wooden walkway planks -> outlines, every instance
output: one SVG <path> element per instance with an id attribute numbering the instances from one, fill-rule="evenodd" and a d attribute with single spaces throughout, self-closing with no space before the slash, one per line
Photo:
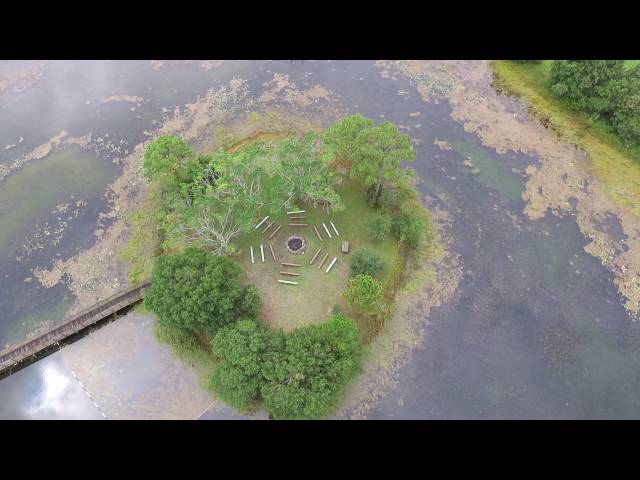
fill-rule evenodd
<path id="1" fill-rule="evenodd" d="M 29 357 L 33 356 L 113 314 L 141 300 L 143 289 L 148 287 L 151 283 L 146 281 L 144 284 L 121 291 L 101 301 L 60 325 L 33 339 L 24 342 L 0 353 L 0 374 L 17 365 Z"/>

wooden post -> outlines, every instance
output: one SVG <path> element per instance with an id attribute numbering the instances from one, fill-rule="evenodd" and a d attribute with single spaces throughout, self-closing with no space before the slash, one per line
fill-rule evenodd
<path id="1" fill-rule="evenodd" d="M 297 267 L 301 267 L 301 264 L 290 263 L 282 262 L 281 264 L 285 266 Z"/>
<path id="2" fill-rule="evenodd" d="M 339 236 L 339 233 L 332 221 L 330 221 L 330 223 L 332 227 L 336 234 L 336 236 Z"/>
<path id="3" fill-rule="evenodd" d="M 323 226 L 326 232 L 330 239 L 331 237 L 332 239 L 332 236 L 327 227 L 325 223 L 322 223 Z"/>
<path id="4" fill-rule="evenodd" d="M 261 259 L 264 264 L 265 259 L 264 256 L 264 251 L 263 246 L 264 245 L 260 244 L 261 258 Z"/>
<path id="5" fill-rule="evenodd" d="M 279 225 L 277 229 L 273 231 L 269 237 L 269 239 L 272 239 L 278 232 L 282 227 L 282 225 Z"/>
<path id="6" fill-rule="evenodd" d="M 280 283 L 293 285 L 297 285 L 299 284 L 298 282 L 282 280 L 279 279 L 278 282 Z"/>
<path id="7" fill-rule="evenodd" d="M 276 262 L 277 262 L 276 256 L 275 254 L 271 243 L 269 243 L 269 247 L 271 252 L 272 257 L 275 263 Z"/>
<path id="8" fill-rule="evenodd" d="M 256 229 L 258 229 L 269 217 L 270 216 L 266 216 L 255 228 Z"/>
<path id="9" fill-rule="evenodd" d="M 291 272 L 283 271 L 278 272 L 282 275 L 296 276 L 300 276 L 300 273 Z"/>
<path id="10" fill-rule="evenodd" d="M 334 258 L 326 270 L 326 273 L 328 273 L 336 262 L 337 261 L 337 257 L 334 257 Z"/>
<path id="11" fill-rule="evenodd" d="M 276 222 L 272 221 L 263 229 L 262 233 L 266 233 L 272 225 Z"/>
<path id="12" fill-rule="evenodd" d="M 251 255 L 251 263 L 253 264 L 255 263 L 254 259 L 254 255 L 253 248 L 251 245 L 250 249 Z"/>
<path id="13" fill-rule="evenodd" d="M 315 225 L 313 227 L 320 241 L 322 241 L 322 238 L 318 230 Z"/>
<path id="14" fill-rule="evenodd" d="M 318 256 L 321 250 L 321 248 L 319 248 L 314 255 L 309 264 L 313 264 L 315 260 Z"/>
<path id="15" fill-rule="evenodd" d="M 323 258 L 321 262 L 318 267 L 318 269 L 321 269 L 329 254 L 327 253 L 326 253 Z"/>

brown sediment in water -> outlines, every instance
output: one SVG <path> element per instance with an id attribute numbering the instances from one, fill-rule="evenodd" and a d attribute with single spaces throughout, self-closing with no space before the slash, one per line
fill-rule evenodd
<path id="1" fill-rule="evenodd" d="M 40 80 L 46 72 L 49 61 L 0 61 L 0 95 L 7 93 L 19 93 L 24 91 Z"/>
<path id="2" fill-rule="evenodd" d="M 127 95 L 113 95 L 108 97 L 104 97 L 99 101 L 102 103 L 116 102 L 135 103 L 141 103 L 145 101 L 143 97 Z"/>
<path id="3" fill-rule="evenodd" d="M 283 101 L 294 107 L 304 108 L 321 100 L 327 100 L 331 97 L 331 93 L 319 84 L 317 84 L 305 90 L 300 90 L 294 83 L 290 81 L 289 76 L 285 74 L 275 73 L 272 80 L 263 85 L 268 88 L 256 101 L 263 103 L 273 102 L 277 100 Z"/>
<path id="4" fill-rule="evenodd" d="M 179 65 L 196 65 L 197 67 L 207 71 L 212 69 L 221 67 L 225 61 L 223 60 L 172 60 L 174 61 L 166 60 L 151 60 L 150 63 L 152 68 L 157 71 L 161 71 L 170 69 L 175 67 Z"/>
<path id="5" fill-rule="evenodd" d="M 614 276 L 614 282 L 625 299 L 625 306 L 634 320 L 640 313 L 640 219 L 628 209 L 613 202 L 599 178 L 592 171 L 588 154 L 558 137 L 556 133 L 547 129 L 538 121 L 528 117 L 526 106 L 518 101 L 500 94 L 492 86 L 492 73 L 488 62 L 474 61 L 403 61 L 399 62 L 376 62 L 383 72 L 399 72 L 410 79 L 425 102 L 447 99 L 452 107 L 451 118 L 463 124 L 465 131 L 478 135 L 484 145 L 494 149 L 500 154 L 510 151 L 534 155 L 540 158 L 540 165 L 526 168 L 528 179 L 522 197 L 527 203 L 523 213 L 533 220 L 541 218 L 549 212 L 555 215 L 575 215 L 578 226 L 590 243 L 585 246 L 585 251 L 601 260 Z M 603 219 L 615 216 L 619 221 L 626 239 L 616 239 L 602 227 Z M 575 200 L 575 210 L 570 202 L 570 198 Z"/>
<path id="6" fill-rule="evenodd" d="M 81 137 L 73 137 L 67 138 L 68 134 L 67 130 L 63 130 L 45 142 L 24 155 L 14 160 L 9 166 L 0 165 L 0 182 L 10 174 L 23 167 L 34 160 L 39 160 L 44 158 L 51 153 L 66 145 L 77 145 L 86 148 L 91 145 L 91 132 Z"/>

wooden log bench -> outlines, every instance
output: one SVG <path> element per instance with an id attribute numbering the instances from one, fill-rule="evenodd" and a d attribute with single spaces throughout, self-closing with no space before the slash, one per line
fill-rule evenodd
<path id="1" fill-rule="evenodd" d="M 318 230 L 315 225 L 313 227 L 320 241 L 322 241 L 322 238 Z"/>
<path id="2" fill-rule="evenodd" d="M 323 249 L 319 248 L 314 255 L 309 264 L 312 265 L 318 256 L 320 252 Z"/>
<path id="3" fill-rule="evenodd" d="M 329 254 L 327 253 L 326 253 L 323 258 L 318 267 L 318 269 L 321 269 Z"/>
<path id="4" fill-rule="evenodd" d="M 284 284 L 295 285 L 299 285 L 299 283 L 298 282 L 283 280 L 281 280 L 279 278 L 278 282 Z"/>
<path id="5" fill-rule="evenodd" d="M 261 221 L 256 225 L 255 229 L 257 229 L 270 217 L 268 216 L 265 217 L 261 220 L 263 221 Z"/>
<path id="6" fill-rule="evenodd" d="M 330 273 L 329 272 L 336 262 L 337 261 L 337 257 L 334 257 L 334 258 L 326 270 L 326 273 Z"/>
<path id="7" fill-rule="evenodd" d="M 267 232 L 272 225 L 274 225 L 275 222 L 273 221 L 271 221 L 262 231 L 263 234 Z"/>
<path id="8" fill-rule="evenodd" d="M 277 262 L 276 256 L 272 245 L 273 244 L 269 243 L 269 246 L 272 257 L 274 262 Z"/>
<path id="9" fill-rule="evenodd" d="M 272 239 L 278 232 L 282 227 L 282 225 L 280 225 L 276 228 L 277 229 L 273 231 L 269 237 L 269 239 Z"/>
<path id="10" fill-rule="evenodd" d="M 300 276 L 300 273 L 294 272 L 280 271 L 279 273 L 282 275 L 296 276 Z"/>
<path id="11" fill-rule="evenodd" d="M 281 264 L 285 266 L 296 267 L 301 267 L 301 264 L 292 263 L 282 262 Z"/>

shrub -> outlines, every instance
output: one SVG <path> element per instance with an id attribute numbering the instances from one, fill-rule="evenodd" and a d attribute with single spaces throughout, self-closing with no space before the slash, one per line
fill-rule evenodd
<path id="1" fill-rule="evenodd" d="M 383 213 L 379 212 L 374 212 L 370 217 L 368 223 L 368 232 L 371 237 L 376 241 L 382 241 L 386 238 L 389 233 L 391 226 L 391 218 L 387 215 Z"/>
<path id="2" fill-rule="evenodd" d="M 336 407 L 343 388 L 357 371 L 361 350 L 356 327 L 352 320 L 341 315 L 335 315 L 325 323 L 298 328 L 288 335 L 252 321 L 242 321 L 221 329 L 212 342 L 213 352 L 222 360 L 215 368 L 209 384 L 221 399 L 238 409 L 247 410 L 262 400 L 265 408 L 276 418 L 310 419 L 323 417 Z"/>
<path id="3" fill-rule="evenodd" d="M 382 257 L 377 252 L 364 248 L 354 252 L 351 262 L 351 276 L 354 277 L 361 274 L 368 275 L 372 277 L 379 278 L 382 274 L 385 268 L 385 263 Z"/>
<path id="4" fill-rule="evenodd" d="M 145 307 L 157 314 L 160 323 L 170 327 L 185 329 L 195 333 L 213 335 L 221 327 L 237 319 L 255 315 L 261 309 L 261 302 L 254 287 L 241 287 L 238 281 L 240 266 L 225 257 L 215 256 L 204 250 L 189 247 L 182 253 L 162 256 L 157 259 L 152 272 L 152 285 L 146 293 L 144 303 Z"/>
<path id="5" fill-rule="evenodd" d="M 222 360 L 215 368 L 210 381 L 210 387 L 221 399 L 232 406 L 241 410 L 246 410 L 250 408 L 251 404 L 259 399 L 264 380 L 261 370 L 270 357 L 283 349 L 282 334 L 266 326 L 261 325 L 251 320 L 244 320 L 221 329 L 212 342 L 213 353 Z"/>
<path id="6" fill-rule="evenodd" d="M 383 288 L 380 281 L 368 275 L 361 274 L 349 279 L 348 286 L 344 296 L 355 309 L 361 313 L 370 316 L 376 315 L 381 309 L 383 297 Z"/>
<path id="7" fill-rule="evenodd" d="M 424 221 L 419 214 L 413 211 L 405 211 L 398 215 L 393 223 L 392 230 L 398 240 L 412 248 L 417 248 L 419 245 L 424 233 L 425 227 Z"/>
<path id="8" fill-rule="evenodd" d="M 264 369 L 265 383 L 261 390 L 265 408 L 277 419 L 311 419 L 324 417 L 337 407 L 340 394 L 347 383 L 357 371 L 361 349 L 357 333 L 357 328 L 352 320 L 342 315 L 334 315 L 331 319 L 320 325 L 312 325 L 297 329 L 285 336 L 285 348 L 273 363 L 266 363 Z"/>

